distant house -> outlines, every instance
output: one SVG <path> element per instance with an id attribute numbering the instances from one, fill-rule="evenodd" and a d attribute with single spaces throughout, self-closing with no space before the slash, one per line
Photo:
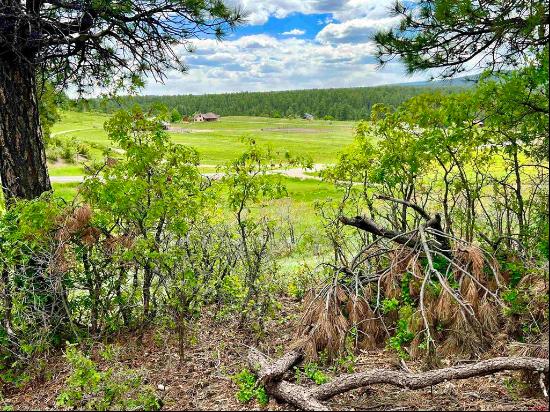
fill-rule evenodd
<path id="1" fill-rule="evenodd" d="M 194 115 L 193 120 L 196 122 L 202 122 L 207 121 L 205 122 L 215 121 L 219 120 L 220 116 L 214 113 L 208 112 L 210 113 L 204 113 L 206 114 L 200 113 Z"/>
<path id="2" fill-rule="evenodd" d="M 306 113 L 302 116 L 303 119 L 308 120 L 314 120 L 314 116 L 312 114 Z"/>

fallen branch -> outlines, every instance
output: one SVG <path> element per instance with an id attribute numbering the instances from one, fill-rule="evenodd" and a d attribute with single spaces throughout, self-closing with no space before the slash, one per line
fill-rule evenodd
<path id="1" fill-rule="evenodd" d="M 309 388 L 282 380 L 278 381 L 271 380 L 265 385 L 268 394 L 304 410 L 318 410 L 325 411 L 330 410 L 322 401 L 351 390 L 376 384 L 387 384 L 409 389 L 420 389 L 432 386 L 446 381 L 485 376 L 507 370 L 513 370 L 532 371 L 541 374 L 548 374 L 549 368 L 549 360 L 544 358 L 522 357 L 501 357 L 481 361 L 476 363 L 428 371 L 421 373 L 413 373 L 384 369 L 379 369 L 358 373 L 343 375 L 328 383 L 313 388 Z M 270 365 L 265 356 L 255 349 L 251 349 L 248 356 L 248 361 L 252 369 L 256 371 L 259 377 L 266 376 L 281 378 L 285 371 L 281 372 L 284 364 L 290 369 L 299 358 L 295 358 L 295 350 L 285 354 L 282 358 Z"/>
<path id="2" fill-rule="evenodd" d="M 428 371 L 421 373 L 406 373 L 399 371 L 382 369 L 340 376 L 332 381 L 315 388 L 311 392 L 313 397 L 320 400 L 328 399 L 338 394 L 354 389 L 375 384 L 388 384 L 408 389 L 420 389 L 432 386 L 450 380 L 457 380 L 490 375 L 497 372 L 508 370 L 522 370 L 548 373 L 550 360 L 542 358 L 520 357 L 499 357 L 470 364 Z"/>
<path id="3" fill-rule="evenodd" d="M 397 243 L 413 248 L 420 245 L 419 239 L 416 237 L 378 226 L 376 223 L 367 217 L 359 216 L 352 218 L 342 216 L 338 219 L 345 225 L 352 226 L 373 234 L 395 241 Z"/>
<path id="4" fill-rule="evenodd" d="M 282 381 L 266 383 L 265 387 L 268 394 L 295 406 L 303 410 L 312 411 L 328 411 L 330 409 L 317 400 L 313 398 L 307 388 L 282 380 Z M 257 372 L 258 376 L 265 376 L 269 370 L 275 370 L 268 362 L 265 356 L 255 349 L 251 348 L 248 355 L 248 362 L 251 368 Z M 275 361 L 274 365 L 279 363 Z"/>
<path id="5" fill-rule="evenodd" d="M 261 368 L 260 372 L 258 374 L 258 378 L 260 382 L 264 385 L 270 382 L 275 381 L 279 381 L 287 371 L 301 359 L 303 355 L 303 351 L 300 349 L 295 349 L 288 352 L 272 364 Z"/>

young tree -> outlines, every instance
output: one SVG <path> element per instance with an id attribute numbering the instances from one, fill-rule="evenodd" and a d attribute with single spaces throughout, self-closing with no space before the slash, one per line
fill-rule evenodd
<path id="1" fill-rule="evenodd" d="M 141 86 L 145 77 L 163 81 L 167 70 L 186 70 L 181 58 L 181 50 L 191 50 L 191 39 L 198 36 L 214 36 L 220 39 L 227 30 L 235 27 L 242 20 L 240 12 L 229 8 L 220 0 L 124 0 L 113 2 L 102 0 L 43 0 L 27 1 L 3 0 L 0 5 L 0 176 L 6 201 L 15 198 L 33 198 L 51 189 L 47 169 L 38 108 L 37 89 L 37 75 L 61 88 L 73 83 L 79 92 L 99 87 L 116 88 Z"/>
<path id="2" fill-rule="evenodd" d="M 178 108 L 174 108 L 171 112 L 170 117 L 170 121 L 174 123 L 180 122 L 182 120 L 182 116 L 177 109 Z"/>

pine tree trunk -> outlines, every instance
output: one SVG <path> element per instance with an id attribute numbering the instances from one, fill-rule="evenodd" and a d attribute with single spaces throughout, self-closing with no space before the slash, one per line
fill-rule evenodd
<path id="1" fill-rule="evenodd" d="M 16 198 L 32 199 L 37 197 L 44 192 L 52 189 L 48 174 L 43 139 L 40 124 L 36 86 L 35 72 L 32 66 L 21 61 L 0 58 L 0 178 L 5 200 L 9 204 Z"/>

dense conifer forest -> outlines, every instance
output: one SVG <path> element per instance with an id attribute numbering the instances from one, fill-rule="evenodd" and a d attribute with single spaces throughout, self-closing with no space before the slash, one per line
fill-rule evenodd
<path id="1" fill-rule="evenodd" d="M 77 109 L 111 112 L 124 108 L 130 108 L 136 104 L 147 110 L 154 109 L 164 105 L 171 110 L 176 109 L 181 115 L 186 116 L 192 115 L 197 112 L 214 112 L 223 116 L 255 116 L 276 117 L 301 116 L 305 113 L 309 113 L 318 118 L 325 118 L 329 120 L 356 120 L 368 118 L 374 104 L 383 103 L 395 107 L 414 96 L 432 91 L 436 88 L 448 92 L 456 91 L 466 86 L 424 86 L 420 85 L 410 86 L 398 85 L 400 86 L 387 86 L 352 88 L 297 90 L 266 92 L 250 92 L 196 95 L 138 96 L 126 96 L 115 99 L 93 99 L 75 103 Z"/>

